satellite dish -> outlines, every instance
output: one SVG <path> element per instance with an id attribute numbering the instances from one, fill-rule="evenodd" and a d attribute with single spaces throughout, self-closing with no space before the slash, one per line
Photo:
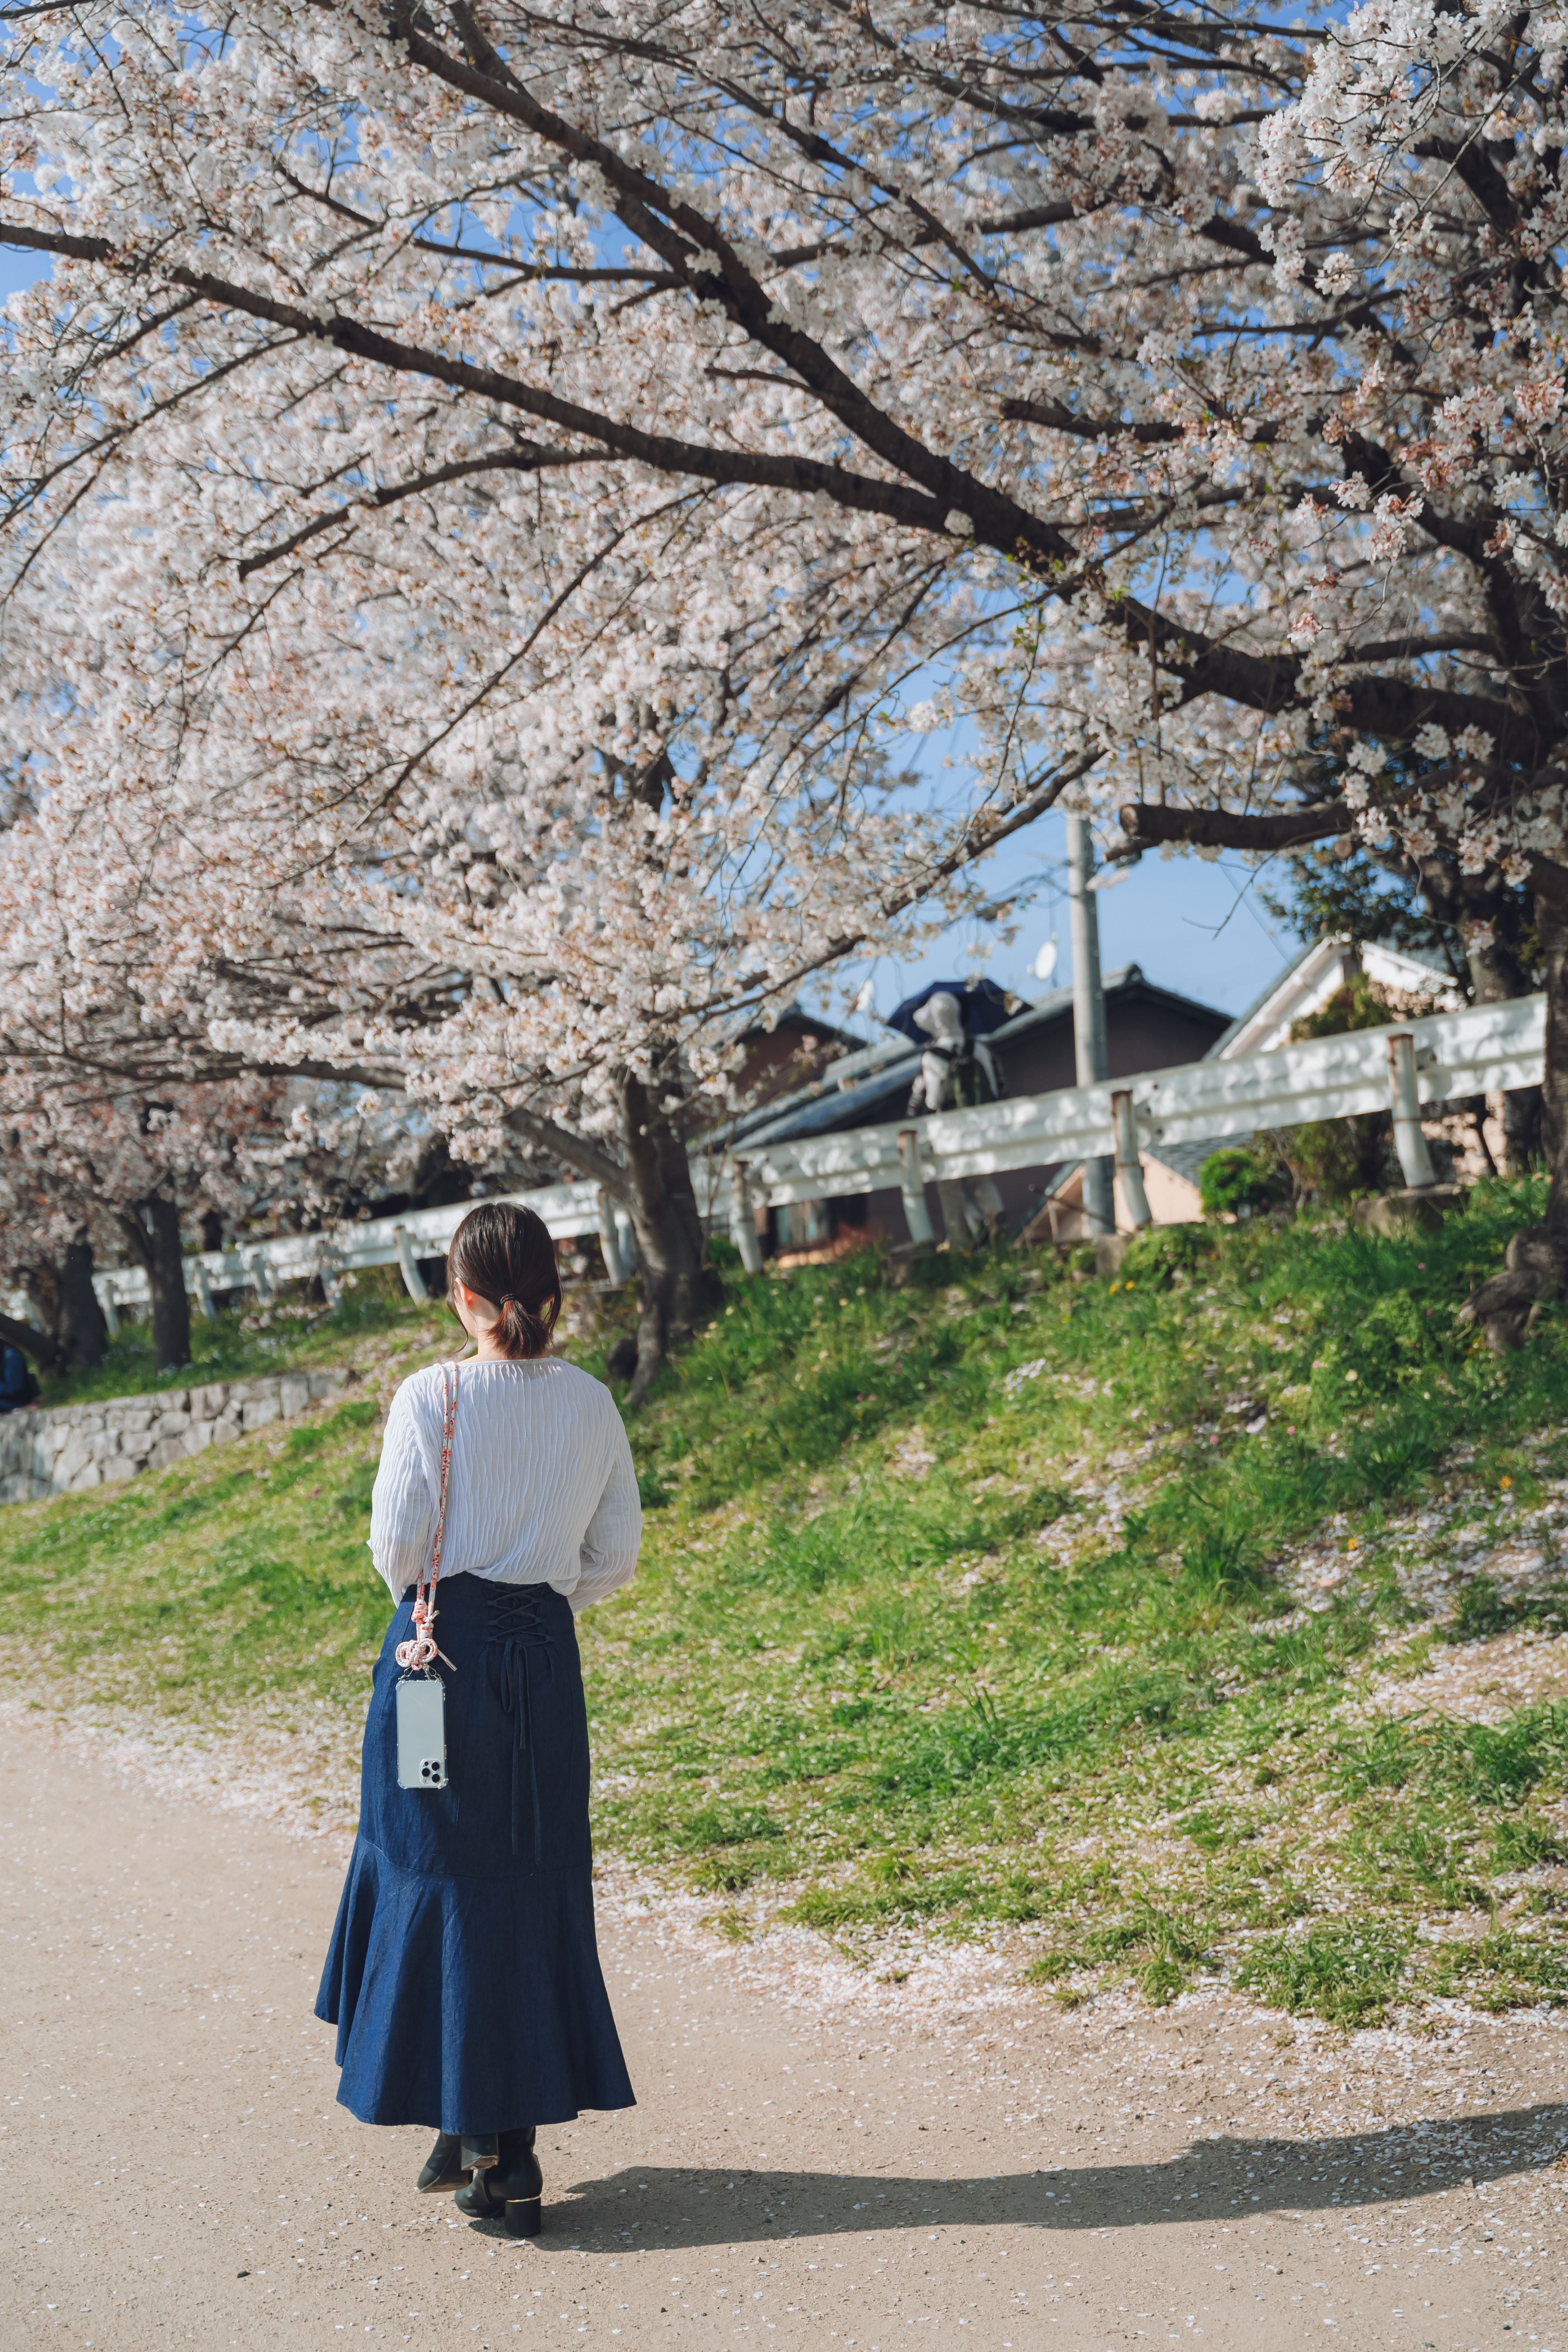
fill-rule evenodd
<path id="1" fill-rule="evenodd" d="M 1058 957 L 1058 942 L 1054 933 L 1038 950 L 1031 968 L 1034 978 L 1042 982 L 1048 981 L 1056 968 Z"/>

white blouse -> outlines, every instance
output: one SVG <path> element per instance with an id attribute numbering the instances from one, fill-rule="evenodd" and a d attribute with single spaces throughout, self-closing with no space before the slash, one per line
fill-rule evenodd
<path id="1" fill-rule="evenodd" d="M 641 1510 L 631 1452 L 620 1414 L 606 1387 L 560 1358 L 460 1363 L 441 1573 L 464 1571 L 504 1584 L 548 1583 L 578 1611 L 607 1596 L 633 1576 L 640 1541 Z M 369 1548 L 396 1604 L 429 1565 L 439 1490 L 443 1418 L 441 1366 L 434 1364 L 401 1383 L 388 1415 L 373 1496 Z"/>

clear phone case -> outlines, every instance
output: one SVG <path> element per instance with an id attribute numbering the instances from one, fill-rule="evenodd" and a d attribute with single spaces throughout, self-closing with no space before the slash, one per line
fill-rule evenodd
<path id="1" fill-rule="evenodd" d="M 396 1685 L 397 1784 L 404 1789 L 442 1789 L 447 1785 L 445 1736 L 445 1687 L 439 1676 L 411 1675 Z"/>

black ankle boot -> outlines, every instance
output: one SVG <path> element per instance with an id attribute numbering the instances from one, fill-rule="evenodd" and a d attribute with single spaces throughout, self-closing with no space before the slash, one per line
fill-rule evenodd
<path id="1" fill-rule="evenodd" d="M 536 2235 L 541 2228 L 542 2176 L 535 2152 L 535 2127 L 531 2126 L 500 2134 L 498 2160 L 486 2169 L 475 2171 L 468 2186 L 458 2192 L 455 2201 L 459 2210 L 473 2218 L 504 2217 L 510 2235 L 521 2237 Z"/>
<path id="2" fill-rule="evenodd" d="M 418 2177 L 416 2187 L 421 2193 L 433 2193 L 460 2185 L 466 2177 L 459 2164 L 460 2139 L 457 2135 L 438 2134 L 429 2156 Z"/>

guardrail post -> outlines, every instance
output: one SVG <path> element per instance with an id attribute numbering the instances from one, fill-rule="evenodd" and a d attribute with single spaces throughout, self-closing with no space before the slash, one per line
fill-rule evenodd
<path id="1" fill-rule="evenodd" d="M 1142 1174 L 1132 1091 L 1129 1089 L 1114 1091 L 1111 1097 L 1115 1148 L 1115 1178 L 1120 1186 L 1130 1223 L 1134 1230 L 1147 1227 L 1152 1223 Z"/>
<path id="2" fill-rule="evenodd" d="M 599 1223 L 598 1232 L 608 1280 L 616 1287 L 623 1286 L 629 1277 L 631 1267 L 623 1251 L 616 1214 L 616 1203 L 606 1187 L 601 1187 L 598 1193 Z"/>
<path id="3" fill-rule="evenodd" d="M 406 1293 L 415 1303 L 426 1303 L 430 1294 L 420 1271 L 412 1241 L 405 1227 L 400 1224 L 394 1228 L 393 1237 Z"/>
<path id="4" fill-rule="evenodd" d="M 343 1275 L 342 1259 L 339 1251 L 330 1236 L 323 1234 L 318 1240 L 316 1254 L 317 1273 L 322 1287 L 323 1297 L 329 1307 L 334 1310 L 341 1305 L 343 1294 Z"/>
<path id="5" fill-rule="evenodd" d="M 732 1158 L 728 1164 L 730 1190 L 730 1224 L 731 1235 L 747 1275 L 757 1275 L 763 1270 L 763 1259 L 756 1230 L 750 1193 L 748 1171 L 743 1161 Z"/>
<path id="6" fill-rule="evenodd" d="M 910 1241 L 918 1244 L 928 1244 L 933 1242 L 934 1234 L 924 1197 L 919 1132 L 912 1128 L 900 1130 L 897 1139 L 902 1203 Z"/>
<path id="7" fill-rule="evenodd" d="M 1405 1032 L 1390 1036 L 1387 1046 L 1395 1148 L 1407 1187 L 1423 1190 L 1435 1184 L 1436 1175 L 1421 1124 L 1414 1037 Z"/>
<path id="8" fill-rule="evenodd" d="M 207 1269 L 203 1259 L 197 1258 L 195 1262 L 193 1272 L 193 1284 L 201 1315 L 206 1320 L 216 1319 L 216 1309 Z"/>
<path id="9" fill-rule="evenodd" d="M 121 1328 L 121 1321 L 114 1286 L 111 1281 L 105 1280 L 99 1293 L 108 1335 L 111 1340 L 117 1336 Z"/>
<path id="10" fill-rule="evenodd" d="M 259 1249 L 253 1251 L 247 1263 L 259 1304 L 270 1304 L 274 1295 L 268 1264 L 264 1253 Z"/>
<path id="11" fill-rule="evenodd" d="M 628 1279 L 637 1272 L 639 1261 L 639 1255 L 634 1224 L 629 1213 L 623 1204 L 616 1203 L 615 1216 L 615 1226 L 621 1255 Z"/>

